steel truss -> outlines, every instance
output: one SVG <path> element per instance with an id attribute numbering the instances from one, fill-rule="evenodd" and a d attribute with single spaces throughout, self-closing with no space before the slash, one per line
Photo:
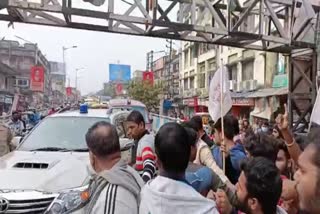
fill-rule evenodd
<path id="1" fill-rule="evenodd" d="M 104 4 L 108 6 L 106 10 L 89 10 L 85 8 L 75 8 L 72 3 L 80 0 L 38 0 L 42 3 L 33 3 L 29 0 L 0 0 L 0 9 L 7 9 L 8 14 L 0 14 L 0 20 L 12 22 L 18 22 L 107 32 L 143 36 L 155 37 L 196 42 L 201 42 L 242 48 L 285 53 L 290 55 L 291 66 L 289 90 L 289 96 L 292 100 L 289 105 L 290 112 L 299 114 L 296 125 L 301 122 L 307 124 L 316 95 L 315 77 L 316 73 L 316 48 L 317 18 L 320 8 L 319 0 L 251 0 L 243 6 L 235 0 L 227 0 L 228 4 L 224 4 L 222 0 L 144 0 L 132 0 L 126 11 L 116 12 L 117 4 L 124 4 L 119 0 L 109 0 Z M 94 23 L 81 21 L 75 21 L 77 17 L 93 18 L 98 21 Z M 208 15 L 212 18 L 209 23 L 202 20 Z M 175 11 L 179 11 L 175 16 L 174 20 L 169 16 Z M 295 118 L 291 117 L 292 123 Z M 304 105 L 300 103 L 310 103 Z"/>

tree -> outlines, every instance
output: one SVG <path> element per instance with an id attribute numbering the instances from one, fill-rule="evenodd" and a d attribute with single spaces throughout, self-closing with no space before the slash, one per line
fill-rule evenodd
<path id="1" fill-rule="evenodd" d="M 138 101 L 142 102 L 147 106 L 148 110 L 155 109 L 159 108 L 160 102 L 159 96 L 163 91 L 163 87 L 161 83 L 158 83 L 153 85 L 147 82 L 141 81 L 131 81 L 128 88 L 128 93 L 131 98 Z"/>

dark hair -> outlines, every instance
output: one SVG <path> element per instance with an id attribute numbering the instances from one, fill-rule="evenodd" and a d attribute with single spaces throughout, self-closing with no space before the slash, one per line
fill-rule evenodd
<path id="1" fill-rule="evenodd" d="M 234 117 L 230 115 L 228 115 L 223 118 L 224 126 L 224 136 L 228 139 L 232 140 L 235 135 L 234 124 Z M 219 118 L 215 124 L 214 123 L 214 128 L 221 132 L 222 128 L 221 121 L 221 117 L 220 120 Z M 239 131 L 239 126 L 238 129 Z"/>
<path id="2" fill-rule="evenodd" d="M 90 127 L 85 136 L 87 145 L 90 151 L 95 155 L 100 158 L 106 158 L 108 155 L 113 154 L 117 152 L 120 152 L 120 148 L 119 137 L 117 131 L 115 127 L 109 123 L 104 121 L 103 121 L 95 123 L 92 127 Z"/>
<path id="3" fill-rule="evenodd" d="M 192 117 L 188 123 L 189 127 L 193 128 L 194 130 L 199 131 L 203 129 L 202 118 L 199 116 L 196 116 Z"/>
<path id="4" fill-rule="evenodd" d="M 197 132 L 193 129 L 189 127 L 184 127 L 188 135 L 188 140 L 189 138 L 188 142 L 190 146 L 196 146 L 197 140 Z"/>
<path id="5" fill-rule="evenodd" d="M 290 160 L 290 155 L 287 147 L 284 141 L 282 140 L 280 141 L 279 142 L 278 146 L 279 150 L 283 150 L 288 160 L 289 158 Z"/>
<path id="6" fill-rule="evenodd" d="M 246 178 L 246 186 L 248 194 L 248 197 L 252 198 L 256 198 L 261 206 L 263 213 L 276 213 L 277 205 L 281 195 L 282 191 L 282 182 L 279 171 L 275 164 L 269 160 L 263 157 L 256 157 L 258 158 L 249 159 L 241 163 L 241 170 L 243 171 Z"/>
<path id="7" fill-rule="evenodd" d="M 245 138 L 244 141 L 244 146 L 245 148 L 252 157 L 263 157 L 268 159 L 274 162 L 275 163 L 279 149 L 278 147 L 279 143 L 279 141 L 273 137 L 265 134 L 263 133 L 260 133 L 256 134 L 252 134 Z"/>
<path id="8" fill-rule="evenodd" d="M 138 111 L 135 110 L 133 111 L 128 115 L 127 120 L 129 122 L 133 122 L 139 125 L 140 123 L 144 123 L 143 124 L 145 127 L 145 123 L 143 115 Z"/>
<path id="9" fill-rule="evenodd" d="M 278 126 L 279 125 L 274 125 L 273 129 L 277 130 L 277 131 L 279 134 L 279 138 L 284 139 L 284 138 L 281 131 Z"/>
<path id="10" fill-rule="evenodd" d="M 188 134 L 186 130 L 180 125 L 176 123 L 166 123 L 160 128 L 155 137 L 155 152 L 157 156 L 161 162 L 163 168 L 166 172 L 175 174 L 180 173 L 184 173 L 188 165 L 191 149 L 190 145 L 185 142 L 188 142 Z"/>
<path id="11" fill-rule="evenodd" d="M 240 133 L 239 122 L 237 118 L 233 117 L 232 116 L 234 126 L 233 131 L 234 129 L 234 136 L 238 135 Z"/>

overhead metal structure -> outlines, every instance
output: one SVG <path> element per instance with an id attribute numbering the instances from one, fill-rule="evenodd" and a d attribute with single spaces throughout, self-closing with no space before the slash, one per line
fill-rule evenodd
<path id="1" fill-rule="evenodd" d="M 123 4 L 123 0 L 84 0 L 100 6 L 90 10 L 85 7 L 81 8 L 73 6 L 80 0 L 0 0 L 0 11 L 6 9 L 8 13 L 0 13 L 0 20 L 61 27 L 143 36 L 155 37 L 196 42 L 202 42 L 234 47 L 285 53 L 289 55 L 291 68 L 290 76 L 289 93 L 290 102 L 289 107 L 291 115 L 298 114 L 297 118 L 291 117 L 291 122 L 297 126 L 301 123 L 308 124 L 312 106 L 316 97 L 316 51 L 317 18 L 320 8 L 320 0 L 249 0 L 242 4 L 235 0 L 215 0 L 125 0 L 129 4 L 126 10 L 119 10 L 119 4 Z M 210 16 L 212 20 L 210 24 L 203 22 L 205 16 Z M 93 19 L 80 19 L 81 17 L 91 18 Z"/>

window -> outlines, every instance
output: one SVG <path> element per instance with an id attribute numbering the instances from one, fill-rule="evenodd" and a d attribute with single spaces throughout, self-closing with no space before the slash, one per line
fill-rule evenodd
<path id="1" fill-rule="evenodd" d="M 27 79 L 16 79 L 15 86 L 18 87 L 29 87 L 29 80 Z"/>
<path id="2" fill-rule="evenodd" d="M 194 55 L 195 50 L 194 45 L 190 50 L 190 56 L 191 54 L 190 62 L 190 66 L 193 66 L 194 65 L 195 53 Z"/>
<path id="3" fill-rule="evenodd" d="M 216 64 L 214 59 L 213 59 L 209 61 L 208 62 L 208 70 L 210 71 L 214 71 L 216 68 Z"/>
<path id="4" fill-rule="evenodd" d="M 183 53 L 184 57 L 184 69 L 186 69 L 189 65 L 188 61 L 189 63 L 188 50 L 189 49 L 185 50 L 184 51 L 184 55 Z"/>
<path id="5" fill-rule="evenodd" d="M 188 88 L 188 79 L 184 79 L 184 90 L 188 90 L 189 86 Z"/>
<path id="6" fill-rule="evenodd" d="M 194 77 L 191 77 L 190 80 L 190 89 L 193 89 L 194 87 Z"/>
<path id="7" fill-rule="evenodd" d="M 233 80 L 237 81 L 237 64 L 231 64 L 233 65 L 229 66 L 229 70 L 228 68 L 229 72 L 229 80 Z"/>
<path id="8" fill-rule="evenodd" d="M 251 80 L 253 79 L 253 73 L 254 65 L 254 61 L 252 60 L 248 61 L 246 61 L 242 62 L 242 81 Z"/>
<path id="9" fill-rule="evenodd" d="M 198 82 L 199 88 L 205 88 L 206 76 L 206 74 L 204 73 L 200 73 L 198 76 Z"/>

